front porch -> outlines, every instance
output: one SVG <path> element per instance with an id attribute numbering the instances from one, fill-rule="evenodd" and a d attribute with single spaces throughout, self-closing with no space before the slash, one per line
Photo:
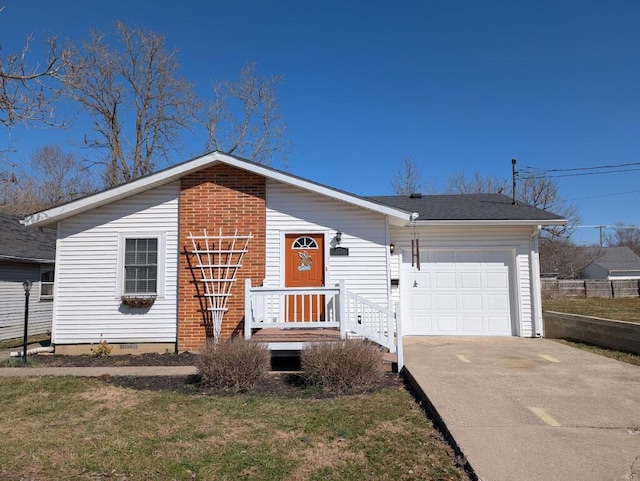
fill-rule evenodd
<path id="1" fill-rule="evenodd" d="M 397 356 L 398 370 L 402 370 L 402 336 L 398 305 L 395 306 L 395 312 L 372 302 L 346 289 L 344 281 L 341 281 L 338 287 L 292 288 L 252 287 L 251 280 L 247 279 L 245 283 L 245 295 L 244 338 L 266 343 L 271 351 L 300 351 L 310 342 L 334 341 L 350 338 L 360 338 L 369 340 L 378 344 Z"/>

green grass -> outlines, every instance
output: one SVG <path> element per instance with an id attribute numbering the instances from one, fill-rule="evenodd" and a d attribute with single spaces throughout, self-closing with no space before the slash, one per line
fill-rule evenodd
<path id="1" fill-rule="evenodd" d="M 244 479 L 267 480 L 467 480 L 468 476 L 451 460 L 451 451 L 411 396 L 403 388 L 387 388 L 368 394 L 319 399 L 303 395 L 292 397 L 245 394 L 213 396 L 175 392 L 143 391 L 119 387 L 94 379 L 44 378 L 5 378 L 0 385 L 0 434 L 4 442 L 0 454 L 0 479 L 15 480 L 84 479 L 167 480 L 221 480 Z"/>
<path id="2" fill-rule="evenodd" d="M 620 298 L 616 299 L 596 298 L 588 298 L 586 299 L 569 299 L 547 300 L 543 300 L 543 309 L 545 310 L 562 312 L 631 322 L 640 322 L 640 298 Z"/>
<path id="3" fill-rule="evenodd" d="M 587 343 L 572 340 L 558 339 L 556 341 L 567 345 L 617 360 L 631 364 L 640 366 L 640 355 L 630 353 L 601 347 Z"/>

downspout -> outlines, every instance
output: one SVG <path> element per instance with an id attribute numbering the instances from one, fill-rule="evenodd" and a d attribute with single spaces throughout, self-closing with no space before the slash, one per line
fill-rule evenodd
<path id="1" fill-rule="evenodd" d="M 538 244 L 538 236 L 541 229 L 540 224 L 534 228 L 534 230 L 530 238 L 530 256 L 529 261 L 531 285 L 531 298 L 532 320 L 533 322 L 532 329 L 534 337 L 543 337 L 543 330 L 541 298 L 541 287 L 539 267 Z"/>

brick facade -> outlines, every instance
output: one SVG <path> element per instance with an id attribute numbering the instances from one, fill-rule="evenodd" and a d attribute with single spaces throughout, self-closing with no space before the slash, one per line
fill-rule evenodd
<path id="1" fill-rule="evenodd" d="M 244 257 L 229 299 L 221 330 L 221 339 L 229 338 L 234 332 L 242 332 L 244 312 L 244 282 L 250 277 L 253 285 L 260 285 L 265 277 L 266 195 L 265 179 L 258 175 L 225 164 L 213 166 L 185 176 L 181 179 L 179 244 L 180 252 L 178 282 L 178 351 L 195 351 L 201 348 L 212 331 L 205 321 L 207 317 L 203 309 L 207 305 L 205 298 L 201 295 L 200 270 L 189 266 L 196 263 L 195 256 L 189 254 L 192 244 L 188 234 L 202 235 L 205 228 L 209 234 L 218 234 L 221 227 L 223 235 L 233 235 L 237 227 L 238 235 L 252 234 L 253 238 L 249 241 L 248 250 Z"/>

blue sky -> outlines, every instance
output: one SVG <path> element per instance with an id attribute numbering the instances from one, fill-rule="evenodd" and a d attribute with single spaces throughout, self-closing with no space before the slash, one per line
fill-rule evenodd
<path id="1" fill-rule="evenodd" d="M 285 77 L 277 92 L 293 149 L 289 166 L 294 174 L 362 195 L 389 194 L 389 178 L 405 156 L 419 163 L 428 182 L 441 188 L 456 171 L 509 177 L 512 157 L 522 166 L 563 169 L 640 162 L 640 3 L 636 1 L 548 1 L 526 2 L 500 1 L 369 1 L 355 2 L 287 0 L 281 1 L 198 1 L 184 2 L 115 0 L 106 2 L 32 0 L 28 1 L 6 0 L 0 19 L 0 42 L 4 53 L 19 48 L 26 34 L 48 32 L 78 40 L 86 37 L 89 27 L 107 31 L 116 19 L 165 34 L 168 47 L 179 49 L 182 71 L 206 98 L 212 80 L 235 79 L 244 63 L 255 62 L 261 75 L 281 74 Z M 561 194 L 577 203 L 584 224 L 640 223 L 639 192 L 619 194 L 639 190 L 640 170 L 614 174 L 558 178 Z M 11 134 L 18 150 L 11 158 L 18 162 L 28 159 L 34 148 L 54 142 L 71 151 L 84 134 L 87 124 L 77 123 L 70 130 L 16 129 Z M 188 138 L 176 162 L 204 152 L 204 138 Z M 579 229 L 575 240 L 585 242 L 597 241 L 598 229 Z"/>

